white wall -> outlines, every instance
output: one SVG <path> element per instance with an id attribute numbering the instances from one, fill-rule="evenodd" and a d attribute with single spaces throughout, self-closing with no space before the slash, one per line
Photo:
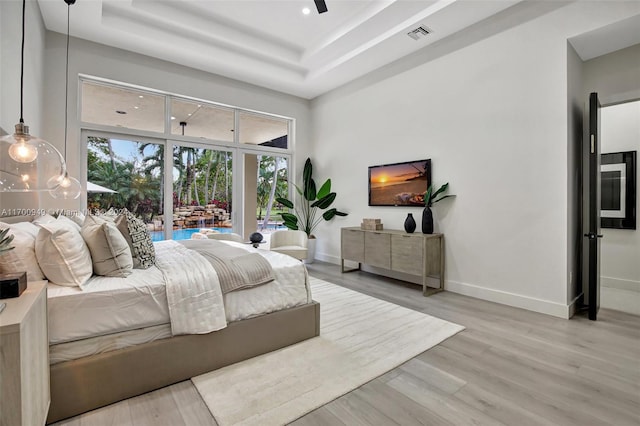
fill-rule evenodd
<path id="1" fill-rule="evenodd" d="M 603 236 L 601 250 L 601 285 L 603 286 L 640 291 L 640 230 L 626 230 L 602 228 Z M 601 147 L 602 153 L 607 153 L 627 151 L 640 151 L 640 101 L 636 101 L 602 108 L 601 113 Z M 636 213 L 638 210 L 638 198 L 636 198 Z M 638 188 L 638 182 L 636 176 L 636 188 Z"/>
<path id="2" fill-rule="evenodd" d="M 22 13 L 22 1 L 0 1 L 0 128 L 9 134 L 14 133 L 14 127 L 20 117 L 20 65 Z M 44 73 L 45 28 L 37 1 L 27 1 L 25 19 L 26 23 L 24 65 L 24 108 L 23 115 L 25 122 L 30 128 L 30 133 L 49 141 L 49 136 L 43 132 L 42 122 L 43 106 L 42 102 Z M 0 195 L 0 208 L 36 208 L 38 204 L 38 198 L 36 194 L 11 194 L 5 193 Z"/>
<path id="3" fill-rule="evenodd" d="M 318 176 L 332 177 L 338 196 L 336 204 L 351 214 L 319 228 L 318 258 L 338 262 L 340 254 L 339 227 L 357 226 L 363 217 L 380 217 L 386 228 L 401 229 L 407 211 L 419 216 L 419 209 L 393 208 L 371 208 L 367 206 L 367 165 L 430 157 L 433 162 L 433 178 L 436 185 L 449 181 L 451 192 L 458 197 L 435 207 L 436 231 L 446 235 L 446 289 L 559 316 L 568 316 L 569 220 L 568 126 L 567 39 L 640 12 L 640 4 L 580 2 L 534 17 L 528 22 L 464 46 L 447 55 L 437 55 L 401 73 L 357 82 L 312 101 L 314 157 Z"/>
<path id="4" fill-rule="evenodd" d="M 288 116 L 296 119 L 296 163 L 302 165 L 304 160 L 309 154 L 309 101 L 263 88 L 119 49 L 78 39 L 71 38 L 69 71 L 70 75 L 69 107 L 68 168 L 72 175 L 78 176 L 80 168 L 80 136 L 77 130 L 77 107 L 78 87 L 76 78 L 80 73 L 164 91 L 218 102 L 234 106 Z M 58 148 L 62 149 L 64 137 L 64 82 L 66 35 L 48 31 L 46 41 L 46 68 L 44 100 L 45 105 L 44 128 L 56 141 Z M 79 202 L 63 203 L 49 198 L 41 201 L 47 208 L 79 208 Z"/>
<path id="5" fill-rule="evenodd" d="M 568 219 L 567 229 L 568 235 L 567 259 L 568 263 L 567 290 L 567 300 L 570 305 L 581 295 L 581 289 L 582 265 L 581 261 L 583 236 L 582 223 L 582 151 L 583 129 L 583 118 L 585 107 L 585 97 L 583 91 L 583 74 L 584 64 L 572 46 L 567 42 L 567 82 L 568 86 L 567 95 L 568 133 L 567 137 L 568 157 L 567 171 L 568 209 L 567 215 Z"/>
<path id="6" fill-rule="evenodd" d="M 625 48 L 584 62 L 584 74 L 585 96 L 592 92 L 598 92 L 601 105 L 606 105 L 640 99 L 640 57 L 640 44 Z"/>

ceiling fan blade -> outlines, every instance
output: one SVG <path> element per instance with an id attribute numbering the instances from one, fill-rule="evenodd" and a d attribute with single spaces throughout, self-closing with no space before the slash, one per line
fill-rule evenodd
<path id="1" fill-rule="evenodd" d="M 326 4 L 327 3 L 323 0 L 314 0 L 315 4 L 317 9 L 320 14 L 328 11 Z"/>

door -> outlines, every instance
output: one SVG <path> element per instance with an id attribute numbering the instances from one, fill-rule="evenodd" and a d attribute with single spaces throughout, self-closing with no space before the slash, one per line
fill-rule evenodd
<path id="1" fill-rule="evenodd" d="M 600 136 L 599 132 L 600 124 L 600 105 L 597 93 L 590 93 L 589 103 L 588 135 L 585 146 L 585 183 L 584 188 L 585 210 L 585 229 L 583 245 L 583 257 L 585 265 L 585 273 L 586 281 L 582 284 L 589 320 L 596 320 L 599 307 L 600 289 L 600 246 L 599 241 L 602 236 L 600 232 Z"/>

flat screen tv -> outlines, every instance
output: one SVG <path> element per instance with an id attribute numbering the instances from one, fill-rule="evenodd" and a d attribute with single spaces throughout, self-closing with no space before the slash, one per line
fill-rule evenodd
<path id="1" fill-rule="evenodd" d="M 431 182 L 431 159 L 421 160 L 381 165 L 370 166 L 368 172 L 369 206 L 424 206 L 424 194 Z"/>

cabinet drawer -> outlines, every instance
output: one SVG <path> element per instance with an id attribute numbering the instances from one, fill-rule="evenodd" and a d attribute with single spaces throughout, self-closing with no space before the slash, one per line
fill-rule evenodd
<path id="1" fill-rule="evenodd" d="M 365 259 L 364 263 L 370 265 L 388 269 L 391 269 L 391 235 L 389 234 L 374 232 L 365 232 Z"/>
<path id="2" fill-rule="evenodd" d="M 391 269 L 397 271 L 415 275 L 423 275 L 424 251 L 423 246 L 424 238 L 421 236 L 397 235 L 391 235 Z"/>
<path id="3" fill-rule="evenodd" d="M 363 231 L 347 229 L 341 229 L 341 258 L 364 263 L 365 258 L 365 248 L 364 233 Z"/>

